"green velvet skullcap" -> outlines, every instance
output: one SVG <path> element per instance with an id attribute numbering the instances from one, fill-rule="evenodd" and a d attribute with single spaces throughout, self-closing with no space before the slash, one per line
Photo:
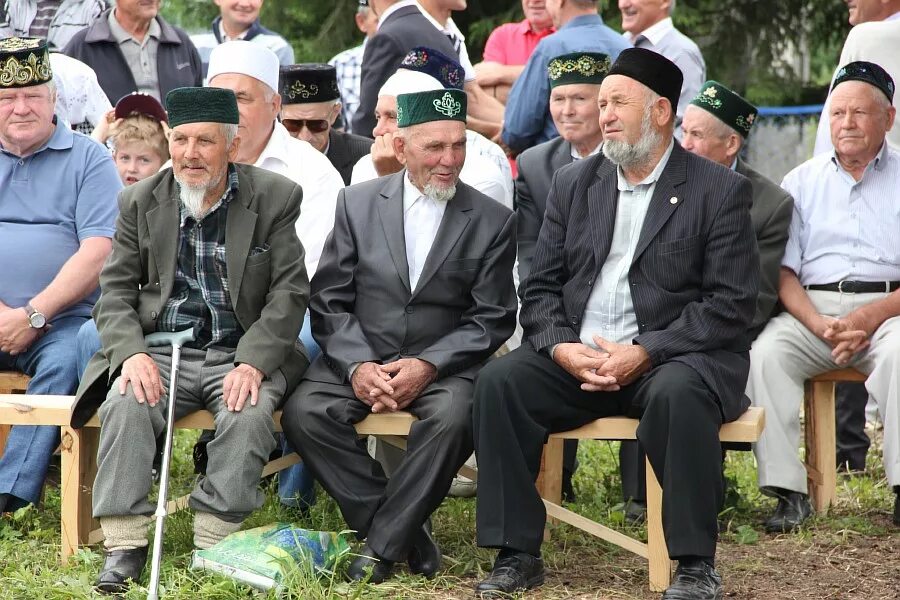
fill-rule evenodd
<path id="1" fill-rule="evenodd" d="M 7 37 L 0 40 L 0 89 L 9 89 L 30 87 L 48 83 L 52 80 L 52 72 L 47 42 L 41 38 L 21 37 Z"/>
<path id="2" fill-rule="evenodd" d="M 576 84 L 600 84 L 608 72 L 611 64 L 609 56 L 603 53 L 587 52 L 576 52 L 555 57 L 548 63 L 548 76 L 551 89 L 561 85 Z"/>
<path id="3" fill-rule="evenodd" d="M 466 121 L 467 105 L 466 95 L 464 91 L 455 89 L 438 90 L 407 94 L 401 94 L 397 96 L 397 119 L 399 127 L 406 127 L 423 123 L 446 120 Z"/>
<path id="4" fill-rule="evenodd" d="M 185 124 L 201 122 L 208 122 L 228 124 L 239 124 L 239 116 L 236 97 L 232 90 L 219 88 L 184 87 L 171 90 L 166 96 L 166 107 L 170 127 L 173 128 Z"/>
<path id="5" fill-rule="evenodd" d="M 757 108 L 752 105 L 739 95 L 716 81 L 710 80 L 703 84 L 699 93 L 690 103 L 709 112 L 739 133 L 746 139 L 758 114 Z"/>

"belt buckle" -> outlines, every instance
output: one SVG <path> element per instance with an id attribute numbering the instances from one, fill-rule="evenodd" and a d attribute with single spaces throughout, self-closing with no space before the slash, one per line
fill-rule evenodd
<path id="1" fill-rule="evenodd" d="M 843 284 L 846 283 L 850 283 L 850 282 L 846 280 L 842 280 L 838 282 L 838 289 L 839 293 L 844 294 L 855 294 L 855 292 L 845 291 L 843 289 Z"/>

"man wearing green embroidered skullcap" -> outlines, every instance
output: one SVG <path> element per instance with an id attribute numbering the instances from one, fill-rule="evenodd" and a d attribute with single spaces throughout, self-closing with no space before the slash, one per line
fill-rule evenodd
<path id="1" fill-rule="evenodd" d="M 319 263 L 310 305 L 312 328 L 323 352 L 285 405 L 281 423 L 288 438 L 340 508 L 348 526 L 365 543 L 347 569 L 350 579 L 379 583 L 391 576 L 395 562 L 406 561 L 412 573 L 433 577 L 441 567 L 441 554 L 431 535 L 429 516 L 440 504 L 456 472 L 473 452 L 472 413 L 474 374 L 514 331 L 517 304 L 513 279 L 515 216 L 510 210 L 458 179 L 466 154 L 466 95 L 462 90 L 444 89 L 397 96 L 398 131 L 392 145 L 404 168 L 399 172 L 345 188 L 338 197 L 334 228 Z M 411 429 L 406 454 L 388 481 L 382 469 L 360 445 L 353 425 L 372 413 L 407 410 L 419 418 Z"/>
<path id="2" fill-rule="evenodd" d="M 147 527 L 154 509 L 148 500 L 156 438 L 164 430 L 167 399 L 161 390 L 170 373 L 171 348 L 147 348 L 144 334 L 194 329 L 196 338 L 182 349 L 176 416 L 204 409 L 214 413 L 216 439 L 208 444 L 208 465 L 191 494 L 190 505 L 194 512 L 194 545 L 204 550 L 240 528 L 242 521 L 265 500 L 258 487 L 263 467 L 276 444 L 271 414 L 298 381 L 309 361 L 296 342 L 310 294 L 303 252 L 294 224 L 300 214 L 301 188 L 283 176 L 253 166 L 234 163 L 241 142 L 237 135 L 239 114 L 234 91 L 217 88 L 177 88 L 166 95 L 172 167 L 129 187 L 119 195 L 120 216 L 113 241 L 114 252 L 100 275 L 102 294 L 94 313 L 103 348 L 90 360 L 80 384 L 72 424 L 80 428 L 97 410 L 102 424 L 92 511 L 104 531 L 106 555 L 96 585 L 100 592 L 121 595 L 140 576 L 147 558 Z"/>

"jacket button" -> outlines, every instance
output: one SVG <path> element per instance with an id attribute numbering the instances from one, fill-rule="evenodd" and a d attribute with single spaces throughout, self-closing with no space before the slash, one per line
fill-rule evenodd
<path id="1" fill-rule="evenodd" d="M 406 347 L 401 347 L 400 352 L 400 356 L 408 354 L 408 348 Z"/>
<path id="2" fill-rule="evenodd" d="M 151 316 L 152 319 L 156 319 L 158 315 L 157 316 L 157 312 L 153 311 L 150 316 Z"/>
<path id="3" fill-rule="evenodd" d="M 571 319 L 571 321 L 573 325 L 577 324 L 578 320 L 579 319 L 575 316 L 572 316 Z"/>
<path id="4" fill-rule="evenodd" d="M 589 278 L 588 284 L 589 286 L 593 286 L 594 280 L 592 277 L 590 280 Z"/>
<path id="5" fill-rule="evenodd" d="M 412 306 L 408 306 L 404 309 L 407 314 L 411 314 L 414 312 L 414 308 Z"/>

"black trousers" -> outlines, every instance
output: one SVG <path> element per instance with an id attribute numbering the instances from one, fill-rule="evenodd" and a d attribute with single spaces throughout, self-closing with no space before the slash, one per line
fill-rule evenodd
<path id="1" fill-rule="evenodd" d="M 865 469 L 866 457 L 871 442 L 865 431 L 866 417 L 865 411 L 869 396 L 864 383 L 857 383 L 839 383 L 836 387 L 835 401 L 836 421 L 837 466 L 847 465 L 850 470 L 861 471 Z"/>
<path id="2" fill-rule="evenodd" d="M 365 441 L 357 435 L 353 426 L 371 413 L 369 407 L 355 397 L 350 386 L 307 381 L 301 383 L 285 404 L 281 421 L 285 434 L 327 493 L 336 500 L 349 527 L 381 557 L 396 561 L 405 560 L 412 538 L 444 498 L 456 473 L 472 452 L 472 381 L 452 375 L 432 384 L 407 409 L 420 419 L 410 427 L 406 455 L 390 479 L 386 477 L 380 464 L 367 454 Z"/>
<path id="3" fill-rule="evenodd" d="M 663 525 L 670 557 L 695 556 L 714 557 L 718 532 L 717 515 L 723 502 L 720 442 L 718 432 L 723 417 L 716 398 L 693 369 L 676 361 L 657 366 L 633 384 L 615 392 L 588 393 L 581 390 L 579 382 L 546 356 L 525 345 L 485 366 L 476 379 L 474 417 L 475 443 L 479 469 L 477 508 L 478 546 L 512 549 L 539 556 L 546 513 L 534 484 L 539 470 L 543 445 L 550 433 L 568 430 L 602 417 L 617 415 L 640 417 L 638 437 L 663 488 Z"/>

